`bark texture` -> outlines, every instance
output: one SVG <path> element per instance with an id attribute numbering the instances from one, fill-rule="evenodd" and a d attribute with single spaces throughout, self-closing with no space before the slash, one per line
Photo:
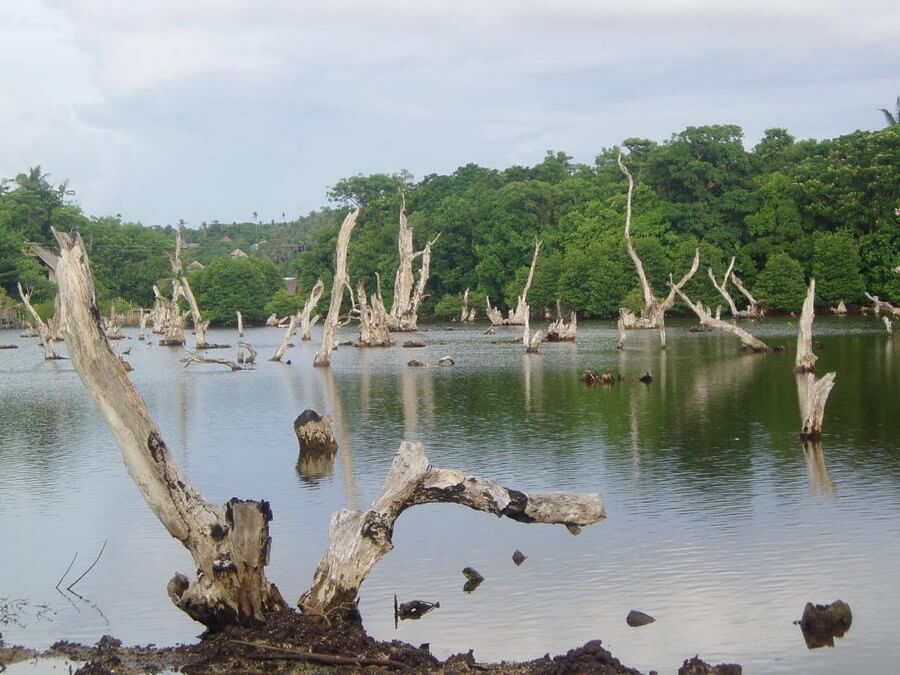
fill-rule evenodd
<path id="1" fill-rule="evenodd" d="M 428 463 L 423 444 L 403 440 L 381 490 L 368 511 L 342 510 L 334 515 L 331 522 L 329 544 L 320 561 L 310 590 L 301 597 L 299 604 L 304 612 L 320 615 L 353 610 L 360 586 L 376 563 L 393 548 L 392 538 L 395 521 L 406 508 L 419 504 L 443 502 L 454 503 L 526 523 L 545 523 L 564 524 L 572 530 L 601 521 L 606 517 L 602 498 L 596 494 L 549 493 L 528 495 L 505 487 L 493 481 L 466 475 L 457 470 L 435 468 Z"/>
<path id="2" fill-rule="evenodd" d="M 336 246 L 336 263 L 331 292 L 331 299 L 328 313 L 325 320 L 322 343 L 314 359 L 313 365 L 317 367 L 330 367 L 330 356 L 335 347 L 337 329 L 340 319 L 340 308 L 343 297 L 344 287 L 348 286 L 347 267 L 347 252 L 351 235 L 359 213 L 359 207 L 347 214 L 340 229 Z"/>
<path id="3" fill-rule="evenodd" d="M 267 502 L 233 499 L 223 506 L 215 505 L 203 499 L 174 460 L 146 406 L 111 349 L 101 327 L 87 255 L 80 235 L 54 232 L 61 250 L 57 273 L 64 311 L 66 340 L 74 367 L 106 420 L 119 447 L 126 467 L 148 505 L 173 537 L 182 542 L 192 556 L 197 574 L 193 581 L 178 573 L 169 583 L 168 592 L 174 603 L 196 620 L 211 628 L 232 624 L 263 621 L 268 613 L 283 608 L 285 604 L 277 588 L 266 579 L 264 569 L 268 562 L 270 543 L 268 527 L 272 514 Z"/>
<path id="4" fill-rule="evenodd" d="M 812 349 L 812 328 L 814 317 L 815 279 L 810 279 L 807 294 L 803 304 L 798 329 L 798 336 L 795 363 L 795 371 L 799 373 L 807 373 L 814 372 L 817 358 Z"/>

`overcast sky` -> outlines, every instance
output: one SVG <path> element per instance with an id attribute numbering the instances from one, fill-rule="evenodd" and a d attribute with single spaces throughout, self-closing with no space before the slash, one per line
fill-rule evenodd
<path id="1" fill-rule="evenodd" d="M 318 0 L 0 0 L 0 176 L 10 177 L 38 163 L 56 180 L 69 179 L 88 215 L 116 214 L 148 224 L 248 220 L 254 210 L 265 220 L 294 217 L 326 204 L 325 190 L 343 176 L 408 169 L 416 176 L 450 172 L 469 161 L 496 168 L 539 162 L 547 149 L 566 151 L 578 161 L 591 162 L 599 150 L 634 135 L 661 141 L 689 125 L 728 123 L 742 125 L 748 147 L 769 127 L 786 127 L 798 138 L 822 138 L 884 126 L 880 107 L 892 108 L 900 89 L 900 4 L 895 0 L 727 0 L 448 0 Z"/>

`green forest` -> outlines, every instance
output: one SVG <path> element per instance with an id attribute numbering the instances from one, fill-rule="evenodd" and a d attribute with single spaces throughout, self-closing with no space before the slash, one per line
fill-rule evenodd
<path id="1" fill-rule="evenodd" d="M 215 322 L 230 322 L 238 309 L 250 322 L 293 311 L 320 276 L 329 287 L 338 227 L 348 208 L 363 208 L 349 247 L 349 272 L 373 289 L 377 272 L 389 297 L 398 258 L 397 241 L 400 200 L 404 198 L 418 248 L 441 233 L 433 251 L 425 314 L 445 319 L 458 313 L 460 294 L 469 287 L 481 315 L 487 295 L 494 305 L 513 306 L 526 278 L 536 239 L 544 241 L 528 301 L 534 310 L 560 301 L 583 317 L 613 317 L 621 306 L 640 307 L 638 279 L 623 242 L 627 182 L 616 163 L 620 150 L 635 179 L 632 237 L 657 296 L 665 293 L 670 273 L 677 278 L 689 268 L 696 247 L 701 250 L 701 270 L 686 287 L 687 296 L 714 306 L 722 302 L 705 273 L 710 266 L 720 279 L 732 256 L 736 257 L 735 271 L 771 313 L 799 310 L 808 277 L 817 279 L 817 304 L 825 308 L 842 300 L 851 305 L 866 302 L 864 291 L 896 303 L 900 297 L 900 180 L 900 125 L 895 123 L 880 131 L 859 131 L 830 140 L 797 140 L 785 129 L 770 129 L 750 151 L 745 148 L 742 128 L 732 125 L 691 126 L 662 142 L 630 137 L 619 147 L 601 149 L 592 165 L 576 163 L 566 153 L 551 151 L 537 165 L 494 169 L 468 164 L 447 175 L 430 174 L 417 181 L 407 172 L 343 178 L 327 192 L 329 205 L 295 220 L 232 223 L 206 222 L 187 226 L 185 264 L 197 261 L 190 278 L 202 310 Z M 101 307 L 150 306 L 154 282 L 166 288 L 177 223 L 163 227 L 124 222 L 117 216 L 85 215 L 67 181 L 56 184 L 38 165 L 0 184 L 0 305 L 16 303 L 16 281 L 31 289 L 42 313 L 52 313 L 54 290 L 31 251 L 34 244 L 52 246 L 51 228 L 81 231 L 91 258 Z M 297 276 L 300 292 L 294 297 L 282 289 L 281 277 Z M 232 257 L 236 248 L 248 256 Z"/>

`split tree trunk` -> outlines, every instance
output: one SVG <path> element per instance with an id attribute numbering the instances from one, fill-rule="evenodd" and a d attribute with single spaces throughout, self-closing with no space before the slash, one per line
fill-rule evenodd
<path id="1" fill-rule="evenodd" d="M 799 373 L 810 373 L 815 371 L 815 363 L 817 358 L 812 349 L 812 327 L 814 316 L 815 278 L 811 278 L 809 284 L 807 294 L 803 304 L 798 329 L 798 336 L 795 363 L 795 371 Z"/>
<path id="2" fill-rule="evenodd" d="M 393 548 L 392 537 L 396 520 L 404 510 L 417 504 L 434 503 L 455 503 L 525 523 L 550 523 L 567 525 L 574 533 L 580 528 L 603 520 L 606 516 L 602 499 L 598 494 L 547 493 L 530 495 L 504 487 L 493 481 L 466 475 L 457 470 L 435 468 L 428 463 L 423 444 L 403 440 L 379 494 L 368 511 L 343 510 L 332 517 L 329 544 L 318 565 L 311 588 L 300 598 L 299 605 L 306 614 L 323 615 L 353 611 L 360 587 L 375 564 Z"/>
<path id="3" fill-rule="evenodd" d="M 357 285 L 357 294 L 359 309 L 360 332 L 359 343 L 360 347 L 386 347 L 392 345 L 388 321 L 388 315 L 381 298 L 380 288 L 369 300 L 366 294 L 364 280 L 360 279 Z"/>
<path id="4" fill-rule="evenodd" d="M 53 333 L 48 326 L 39 315 L 30 302 L 31 292 L 26 293 L 23 289 L 20 283 L 17 282 L 17 288 L 21 299 L 27 310 L 35 322 L 45 353 L 45 360 L 58 360 L 62 358 L 54 351 L 53 346 L 54 342 Z"/>
<path id="5" fill-rule="evenodd" d="M 510 311 L 508 316 L 507 325 L 525 325 L 525 313 L 529 311 L 527 300 L 527 295 L 533 280 L 536 264 L 542 241 L 536 241 L 533 256 L 526 283 L 522 293 L 517 299 L 517 303 L 515 311 Z"/>
<path id="6" fill-rule="evenodd" d="M 567 319 L 563 315 L 560 301 L 557 297 L 556 304 L 556 318 L 549 326 L 547 332 L 547 339 L 549 342 L 566 341 L 575 341 L 577 328 L 577 316 L 575 311 L 569 311 Z"/>
<path id="7" fill-rule="evenodd" d="M 530 331 L 529 320 L 529 308 L 526 304 L 524 311 L 525 321 L 523 335 L 523 344 L 525 347 L 527 353 L 539 353 L 539 349 L 543 339 L 543 333 L 540 329 L 532 336 L 529 335 Z"/>
<path id="8" fill-rule="evenodd" d="M 264 570 L 269 558 L 270 541 L 268 525 L 272 515 L 268 502 L 232 499 L 223 508 L 204 500 L 175 462 L 145 404 L 128 378 L 122 365 L 113 353 L 101 329 L 87 255 L 80 235 L 53 231 L 61 250 L 57 273 L 64 311 L 66 339 L 73 365 L 104 417 L 121 451 L 126 467 L 147 503 L 172 536 L 182 542 L 192 556 L 197 574 L 193 581 L 178 573 L 169 583 L 168 590 L 172 601 L 194 619 L 213 629 L 231 624 L 261 622 L 271 612 L 284 608 L 285 604 L 277 588 L 266 579 Z"/>
<path id="9" fill-rule="evenodd" d="M 714 317 L 710 314 L 708 309 L 699 302 L 695 304 L 689 299 L 679 287 L 673 285 L 673 289 L 692 310 L 697 316 L 701 324 L 711 328 L 728 332 L 738 337 L 744 346 L 755 352 L 768 352 L 769 348 L 765 343 L 751 335 L 751 334 L 732 323 L 721 320 L 718 315 Z"/>
<path id="10" fill-rule="evenodd" d="M 316 307 L 323 293 L 324 285 L 321 279 L 318 279 L 311 291 L 309 296 L 301 312 L 300 322 L 301 324 L 301 340 L 306 341 L 311 341 L 311 328 L 318 319 L 318 315 L 312 319 L 310 317 L 311 313 Z"/>
<path id="11" fill-rule="evenodd" d="M 805 374 L 805 388 L 798 385 L 798 390 L 804 389 L 805 396 L 801 396 L 800 404 L 802 418 L 801 439 L 814 441 L 820 439 L 824 415 L 824 409 L 829 395 L 833 386 L 836 373 L 830 372 L 817 380 L 814 374 L 810 372 Z M 798 373 L 798 378 L 804 377 Z"/>
<path id="12" fill-rule="evenodd" d="M 351 235 L 359 213 L 359 207 L 346 215 L 340 229 L 336 246 L 336 263 L 331 292 L 331 299 L 328 313 L 325 320 L 322 343 L 314 359 L 313 365 L 317 367 L 330 367 L 330 355 L 335 346 L 336 333 L 340 317 L 340 308 L 343 296 L 344 288 L 348 283 L 347 278 L 347 252 Z"/>

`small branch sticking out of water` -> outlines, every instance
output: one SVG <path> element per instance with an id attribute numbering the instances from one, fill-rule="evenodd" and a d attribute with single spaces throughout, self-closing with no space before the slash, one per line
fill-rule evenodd
<path id="1" fill-rule="evenodd" d="M 103 544 L 96 558 L 86 570 L 74 581 L 66 587 L 66 591 L 72 591 L 72 588 L 84 578 L 94 567 L 101 558 L 107 544 L 108 540 L 104 540 Z"/>

